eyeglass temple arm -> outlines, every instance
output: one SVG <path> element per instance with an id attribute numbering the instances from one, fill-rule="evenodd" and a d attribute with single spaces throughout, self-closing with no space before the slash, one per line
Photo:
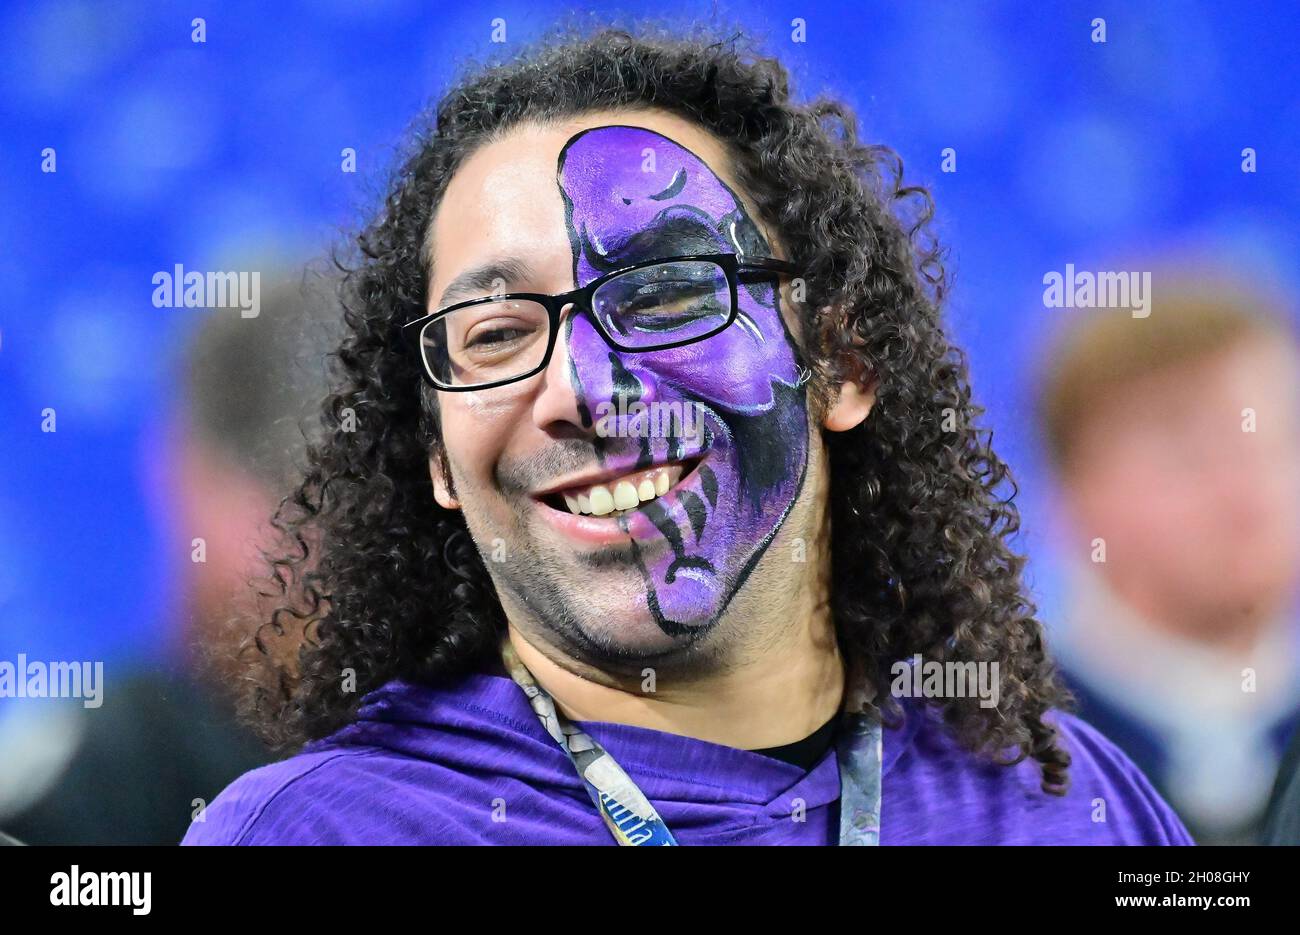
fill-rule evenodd
<path id="1" fill-rule="evenodd" d="M 742 282 L 754 281 L 761 278 L 763 274 L 782 273 L 793 275 L 797 272 L 797 268 L 789 262 L 771 258 L 740 258 L 738 262 L 738 273 Z"/>

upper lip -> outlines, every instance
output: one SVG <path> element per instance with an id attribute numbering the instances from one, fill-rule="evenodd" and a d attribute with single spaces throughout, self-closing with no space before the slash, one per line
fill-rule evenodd
<path id="1" fill-rule="evenodd" d="M 574 475 L 551 484 L 532 493 L 533 497 L 538 499 L 554 495 L 576 487 L 594 486 L 637 471 L 650 471 L 673 464 L 683 464 L 699 458 L 703 455 L 703 450 L 685 454 L 680 458 L 656 462 L 639 468 L 634 461 L 620 467 L 613 467 L 597 471 Z"/>

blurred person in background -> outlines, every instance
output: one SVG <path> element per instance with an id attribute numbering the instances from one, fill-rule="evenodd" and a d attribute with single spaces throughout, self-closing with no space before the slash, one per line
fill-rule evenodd
<path id="1" fill-rule="evenodd" d="M 162 478 L 169 488 L 174 553 L 181 556 L 181 604 L 167 645 L 159 648 L 158 661 L 115 678 L 110 670 L 102 706 L 93 710 L 71 705 L 16 734 L 26 740 L 6 750 L 9 803 L 0 800 L 0 827 L 27 844 L 176 844 L 204 805 L 237 776 L 274 758 L 254 735 L 236 721 L 233 705 L 223 690 L 231 675 L 218 664 L 231 654 L 217 650 L 233 635 L 267 525 L 304 449 L 303 417 L 317 406 L 325 383 L 325 353 L 332 340 L 317 312 L 325 306 L 311 287 L 267 275 L 261 281 L 269 287 L 256 317 L 244 318 L 239 307 L 211 309 L 187 351 L 178 380 L 185 394 L 166 435 L 170 445 Z"/>
<path id="2" fill-rule="evenodd" d="M 1053 645 L 1084 718 L 1118 743 L 1153 780 L 1201 843 L 1250 843 L 1257 840 L 1282 749 L 1297 722 L 1300 690 L 1295 603 L 1300 551 L 1300 366 L 1295 335 L 1269 300 L 1229 279 L 1157 278 L 1149 317 L 1135 317 L 1126 309 L 1095 312 L 1078 323 L 1052 354 L 1040 397 L 1044 434 L 1058 478 L 1068 572 L 1066 611 Z"/>

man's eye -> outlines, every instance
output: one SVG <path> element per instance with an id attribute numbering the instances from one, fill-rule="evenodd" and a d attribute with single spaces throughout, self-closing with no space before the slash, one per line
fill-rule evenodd
<path id="1" fill-rule="evenodd" d="M 627 325 L 640 331 L 665 331 L 680 328 L 694 323 L 701 319 L 717 315 L 721 309 L 716 297 L 711 293 L 678 294 L 634 302 L 623 310 L 622 318 Z"/>
<path id="2" fill-rule="evenodd" d="M 680 283 L 666 283 L 660 286 L 639 289 L 626 303 L 625 310 L 634 313 L 650 310 L 665 313 L 694 312 L 717 301 L 716 291 L 711 287 L 702 287 L 696 284 Z"/>
<path id="3" fill-rule="evenodd" d="M 488 348 L 500 347 L 527 336 L 530 332 L 524 328 L 510 327 L 500 327 L 478 331 L 466 342 L 466 347 Z"/>
<path id="4" fill-rule="evenodd" d="M 660 311 L 647 314 L 640 314 L 632 313 L 624 318 L 626 324 L 637 331 L 648 332 L 666 332 L 680 329 L 708 316 L 701 312 L 676 313 L 668 314 Z"/>

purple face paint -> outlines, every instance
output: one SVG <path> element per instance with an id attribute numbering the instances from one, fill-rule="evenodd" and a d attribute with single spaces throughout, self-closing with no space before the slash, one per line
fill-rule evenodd
<path id="1" fill-rule="evenodd" d="M 738 319 L 712 338 L 679 348 L 639 353 L 614 352 L 584 316 L 569 316 L 567 326 L 572 383 L 587 417 L 602 404 L 637 401 L 697 405 L 704 421 L 702 440 L 675 438 L 595 439 L 602 463 L 630 469 L 703 455 L 698 468 L 672 491 L 619 521 L 637 532 L 632 541 L 645 584 L 648 609 L 663 632 L 675 636 L 702 634 L 715 623 L 777 532 L 799 494 L 807 464 L 808 420 L 790 335 L 779 311 L 779 293 L 773 280 L 738 286 Z M 771 257 L 769 245 L 733 191 L 696 155 L 662 135 L 641 127 L 608 126 L 585 130 L 569 140 L 559 155 L 558 180 L 565 202 L 576 284 L 582 286 L 606 272 L 635 262 L 662 257 L 714 253 Z M 649 526 L 669 547 L 651 549 L 640 528 Z"/>

